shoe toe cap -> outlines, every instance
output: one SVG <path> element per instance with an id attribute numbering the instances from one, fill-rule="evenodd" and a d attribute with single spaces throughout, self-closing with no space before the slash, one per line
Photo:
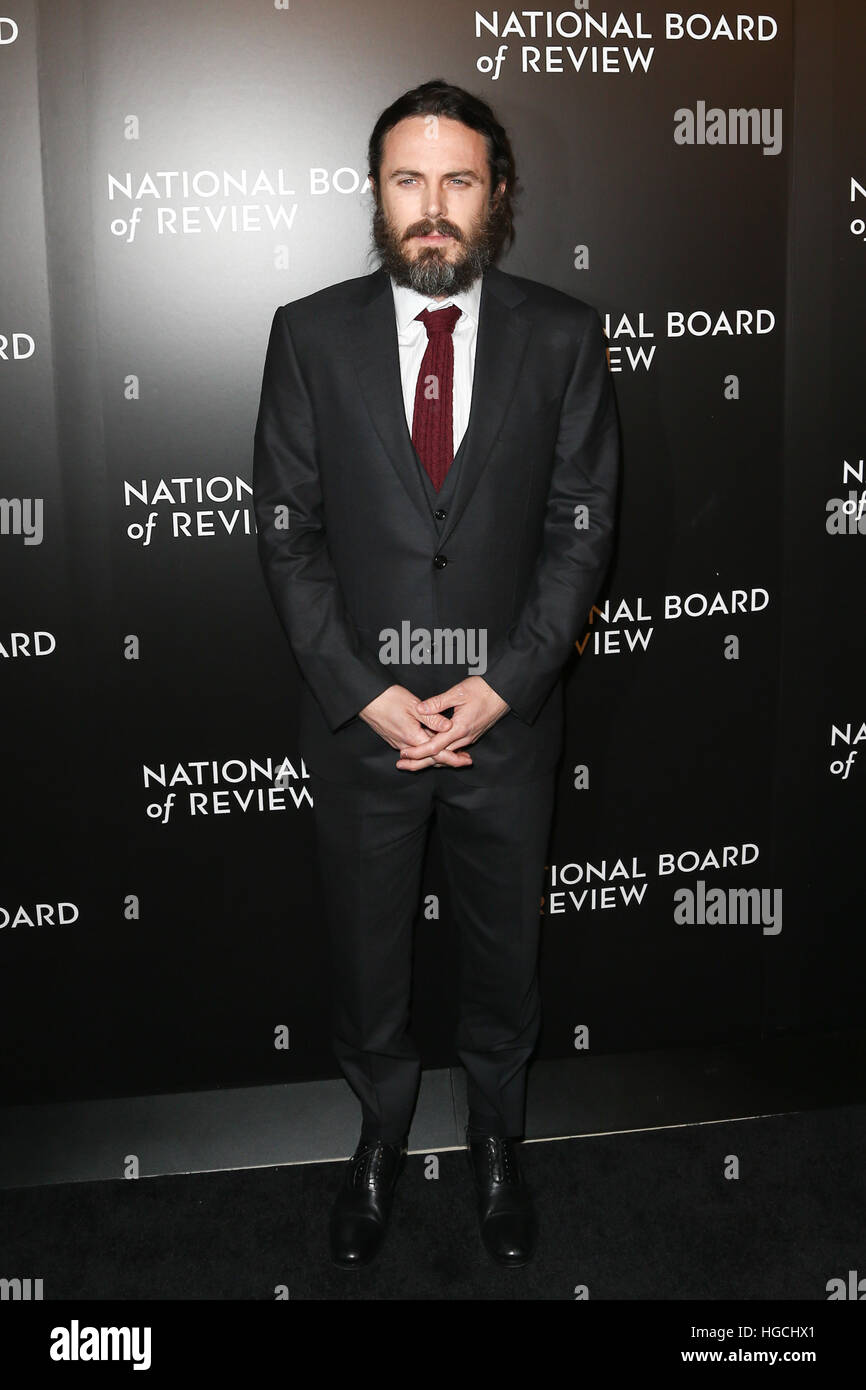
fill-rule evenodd
<path id="1" fill-rule="evenodd" d="M 493 1258 L 503 1263 L 522 1263 L 529 1259 L 533 1251 L 536 1235 L 536 1224 L 530 1212 L 503 1212 L 491 1216 L 484 1222 L 483 1229 L 484 1244 Z"/>
<path id="2" fill-rule="evenodd" d="M 330 1224 L 330 1245 L 332 1258 L 343 1267 L 351 1267 L 364 1264 L 376 1253 L 383 1239 L 384 1231 L 382 1223 L 372 1217 L 360 1215 L 347 1216 L 336 1215 Z"/>

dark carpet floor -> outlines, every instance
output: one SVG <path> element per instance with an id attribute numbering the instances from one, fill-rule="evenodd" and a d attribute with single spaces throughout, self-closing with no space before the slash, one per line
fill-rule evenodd
<path id="1" fill-rule="evenodd" d="M 273 1300 L 275 1287 L 285 1285 L 291 1299 L 573 1300 L 581 1284 L 591 1300 L 826 1300 L 827 1280 L 866 1268 L 866 1105 L 743 1121 L 524 1145 L 520 1156 L 539 1211 L 540 1244 L 534 1262 L 520 1270 L 502 1270 L 490 1263 L 480 1243 L 465 1153 L 440 1153 L 438 1178 L 424 1177 L 430 1159 L 410 1155 L 398 1187 L 387 1241 L 369 1269 L 345 1273 L 330 1266 L 327 1253 L 327 1216 L 343 1165 L 321 1164 L 0 1191 L 0 1276 L 44 1279 L 44 1300 L 93 1299 Z M 739 1178 L 725 1178 L 731 1155 L 738 1160 Z"/>

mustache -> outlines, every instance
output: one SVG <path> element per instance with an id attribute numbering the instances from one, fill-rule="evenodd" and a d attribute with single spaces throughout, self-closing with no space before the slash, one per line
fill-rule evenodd
<path id="1" fill-rule="evenodd" d="M 435 234 L 448 235 L 458 242 L 463 240 L 463 235 L 459 227 L 447 221 L 441 221 L 435 224 L 428 219 L 408 227 L 402 239 L 407 240 L 412 238 Z"/>

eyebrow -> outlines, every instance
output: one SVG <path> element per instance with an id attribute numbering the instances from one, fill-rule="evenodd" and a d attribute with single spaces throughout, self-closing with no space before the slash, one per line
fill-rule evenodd
<path id="1" fill-rule="evenodd" d="M 446 172 L 442 177 L 446 178 L 457 177 L 470 177 L 481 180 L 478 171 L 471 169 L 463 169 Z M 396 169 L 389 174 L 389 178 L 408 175 L 415 177 L 425 177 L 421 171 L 409 169 Z"/>

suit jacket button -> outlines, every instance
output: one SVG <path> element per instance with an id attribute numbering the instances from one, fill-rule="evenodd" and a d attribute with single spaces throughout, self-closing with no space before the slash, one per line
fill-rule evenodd
<path id="1" fill-rule="evenodd" d="M 434 511 L 434 518 L 441 521 L 445 519 L 447 515 L 446 510 L 439 508 Z"/>
<path id="2" fill-rule="evenodd" d="M 437 553 L 433 560 L 434 567 L 438 569 L 443 569 L 448 563 L 446 556 Z"/>

